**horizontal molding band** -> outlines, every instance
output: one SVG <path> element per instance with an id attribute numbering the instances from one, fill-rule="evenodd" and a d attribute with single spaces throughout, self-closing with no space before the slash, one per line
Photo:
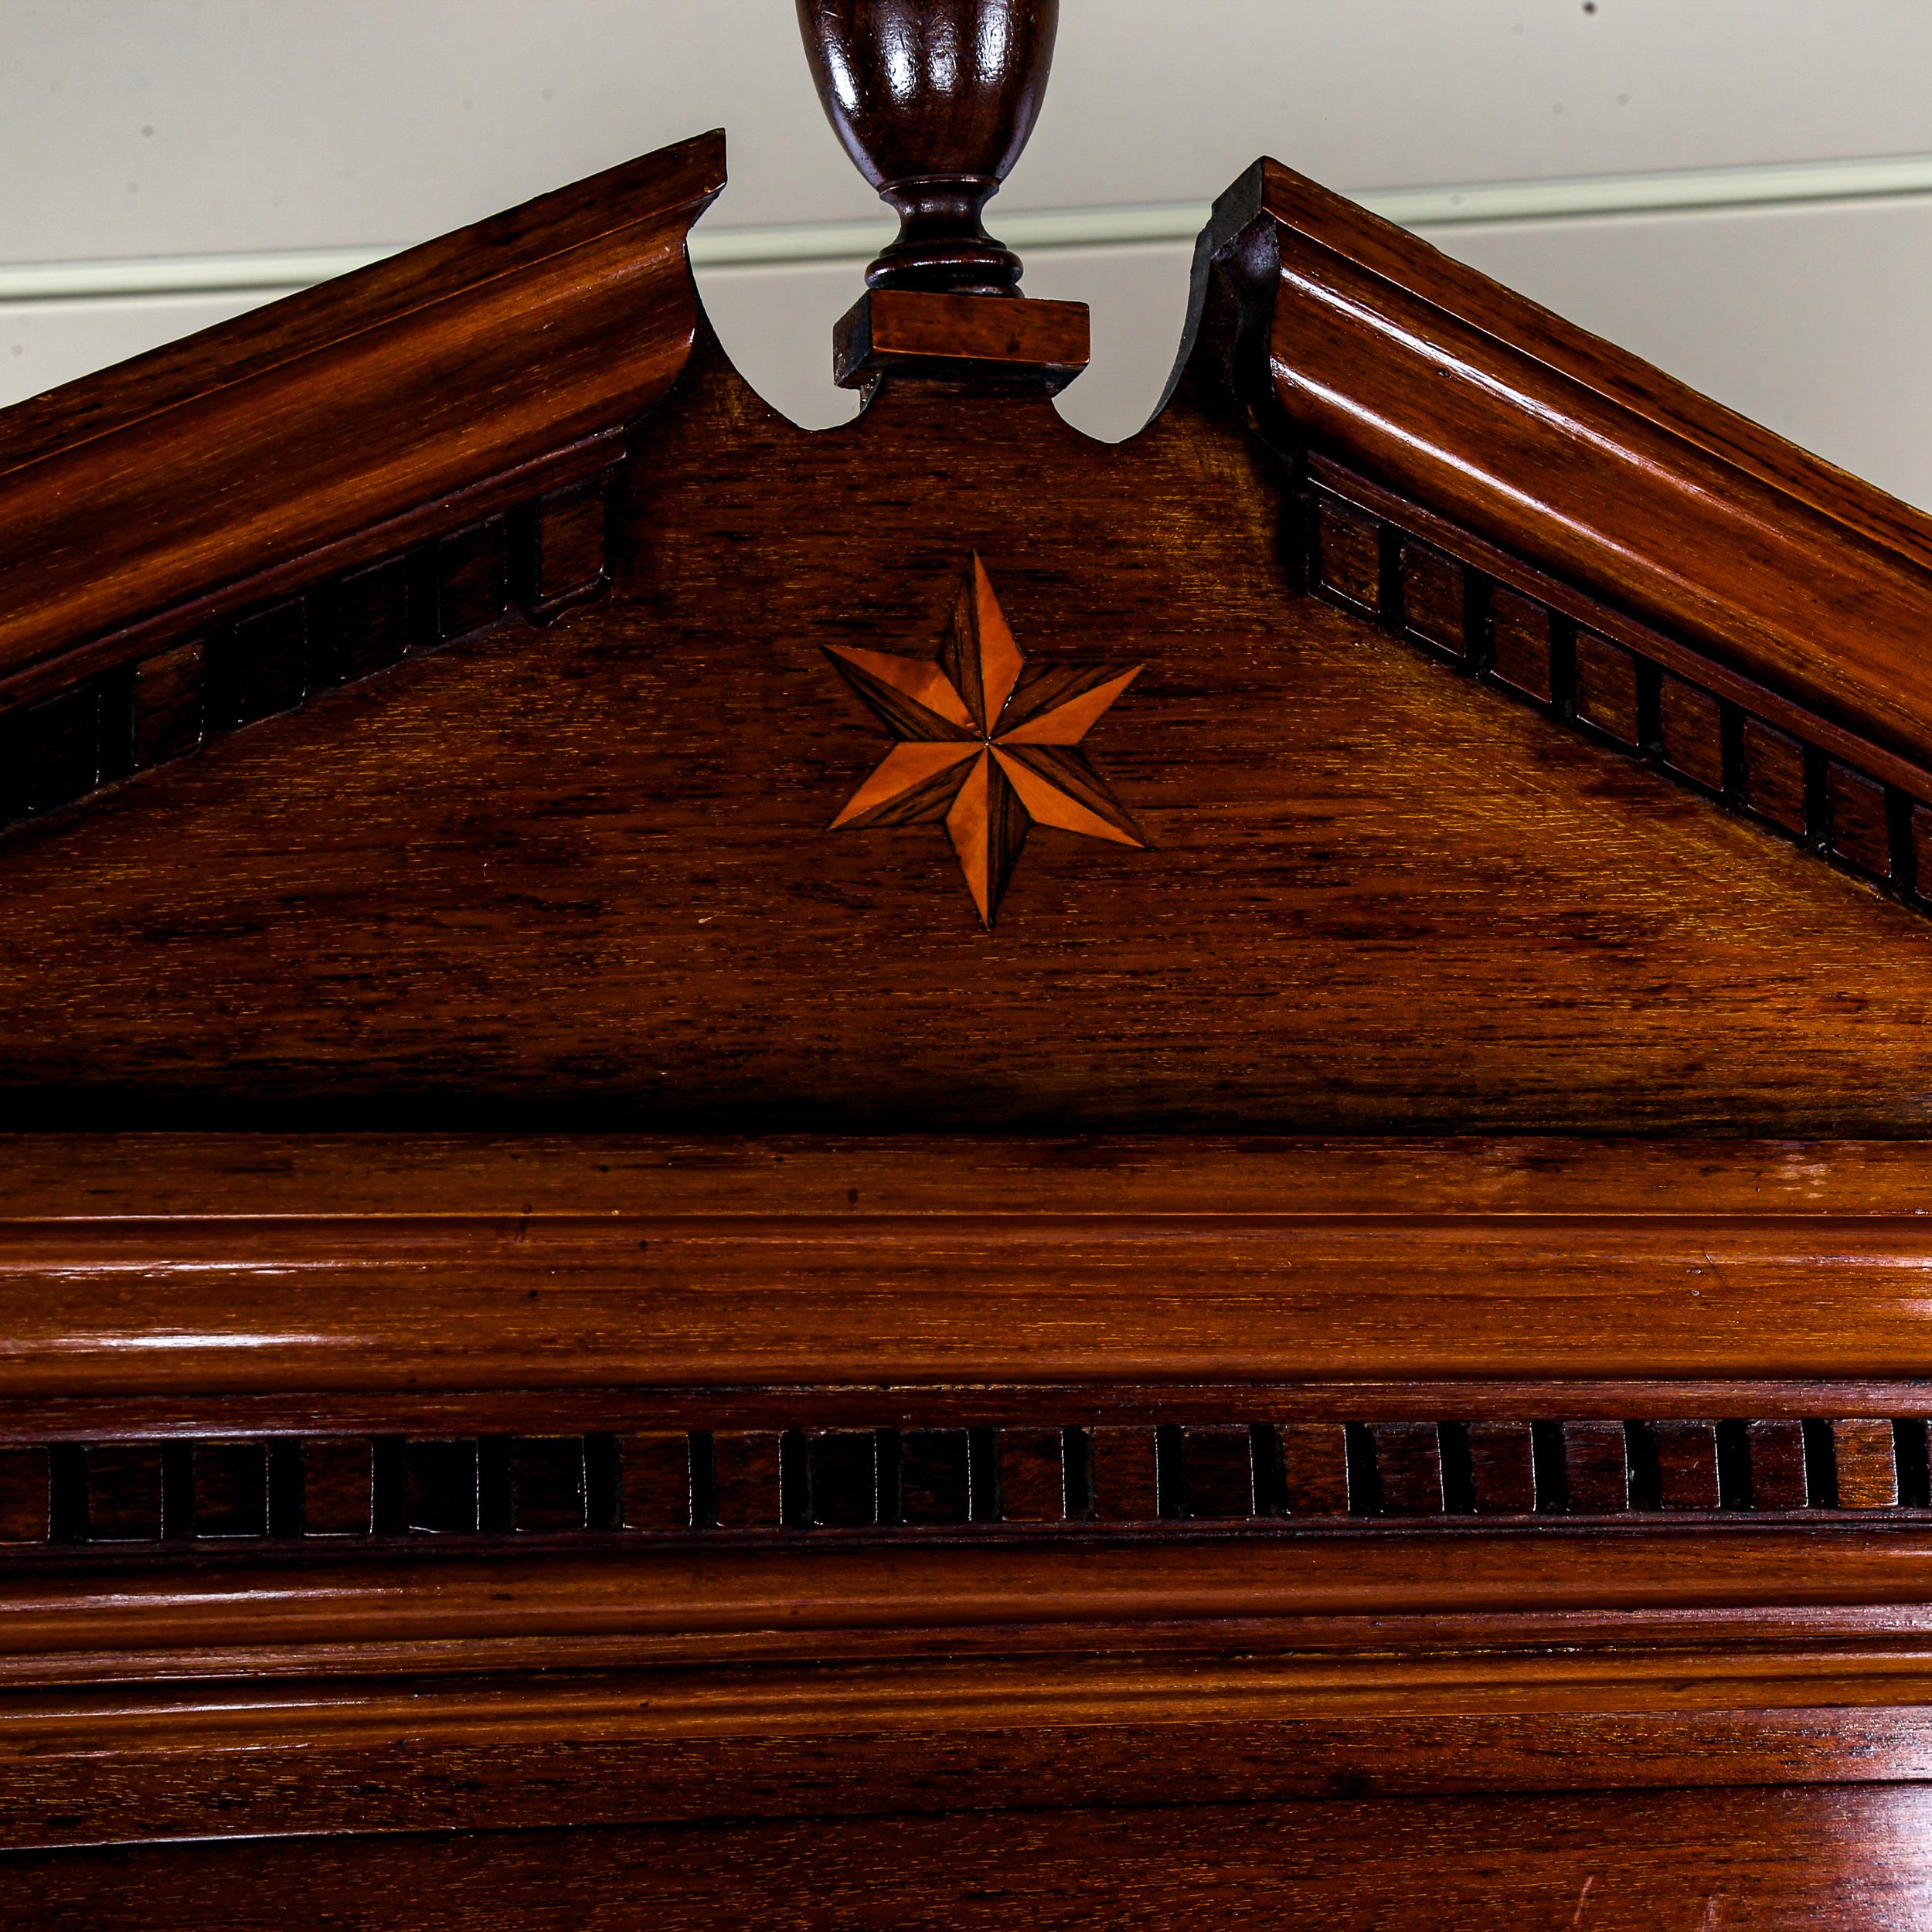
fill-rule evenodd
<path id="1" fill-rule="evenodd" d="M 1364 206 L 1402 226 L 1430 230 L 1651 213 L 1696 213 L 1932 196 L 1932 153 L 1637 173 L 1597 177 L 1361 190 L 1352 197 Z M 370 246 L 0 265 L 0 304 L 275 292 L 296 290 L 372 264 L 408 245 Z M 1185 202 L 995 213 L 992 225 L 1002 240 L 1026 251 L 1192 241 L 1207 223 L 1207 203 Z M 692 258 L 702 268 L 863 260 L 881 248 L 893 231 L 889 219 L 697 229 L 690 240 Z"/>
<path id="2" fill-rule="evenodd" d="M 1029 1651 L 1317 1649 L 1342 1643 L 1397 1650 L 1479 1640 L 1488 1651 L 1528 1643 L 1600 1644 L 1606 1628 L 1630 1643 L 1634 1617 L 1645 1639 L 1720 1655 L 1741 1641 L 1923 1640 L 1923 1605 L 1932 1594 L 1932 1533 L 1916 1521 L 1875 1526 L 1627 1527 L 1536 1542 L 1511 1529 L 1270 1538 L 1192 1536 L 1125 1540 L 891 1545 L 839 1536 L 705 1556 L 564 1549 L 508 1573 L 500 1555 L 454 1553 L 437 1560 L 434 1577 L 369 1551 L 321 1563 L 284 1555 L 259 1566 L 207 1563 L 192 1556 L 98 1570 L 22 1566 L 0 1587 L 0 1678 L 11 1703 L 28 1687 L 105 1682 L 122 1690 L 142 1679 L 467 1672 L 866 1659 L 919 1647 L 962 1656 L 1000 1652 L 1022 1634 Z"/>

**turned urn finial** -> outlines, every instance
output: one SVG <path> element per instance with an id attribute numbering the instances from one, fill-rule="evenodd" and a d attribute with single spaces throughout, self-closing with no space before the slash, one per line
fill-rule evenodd
<path id="1" fill-rule="evenodd" d="M 852 162 L 901 219 L 901 233 L 867 270 L 872 288 L 1007 295 L 1016 291 L 1022 270 L 1019 257 L 985 233 L 982 213 L 1019 155 L 1039 115 L 1058 22 L 1058 0 L 796 0 L 806 48 L 825 111 Z"/>
<path id="2" fill-rule="evenodd" d="M 1021 298 L 1019 257 L 985 233 L 982 211 L 1019 157 L 1039 115 L 1058 26 L 1059 0 L 796 0 L 805 45 L 825 111 L 852 161 L 902 219 L 900 235 L 868 268 L 866 294 L 835 330 L 835 375 L 841 384 L 873 393 L 885 378 L 1058 389 L 1087 366 L 1090 331 L 1085 304 Z"/>

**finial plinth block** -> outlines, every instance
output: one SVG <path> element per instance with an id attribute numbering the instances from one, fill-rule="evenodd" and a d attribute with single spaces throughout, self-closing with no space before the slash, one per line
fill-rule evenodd
<path id="1" fill-rule="evenodd" d="M 983 296 L 886 287 L 872 288 L 835 328 L 835 377 L 841 386 L 868 389 L 886 376 L 930 379 L 1027 383 L 1056 392 L 1079 374 L 1090 360 L 1090 314 L 1085 304 L 1027 299 L 988 300 Z"/>

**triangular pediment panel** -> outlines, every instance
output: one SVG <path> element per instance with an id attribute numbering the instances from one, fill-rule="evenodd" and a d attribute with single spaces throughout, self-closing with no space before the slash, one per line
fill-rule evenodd
<path id="1" fill-rule="evenodd" d="M 1270 163 L 1230 193 L 1202 246 L 1189 356 L 1163 413 L 1125 445 L 1094 444 L 1052 411 L 1078 313 L 1019 302 L 981 379 L 925 342 L 964 311 L 880 301 L 855 354 L 888 376 L 855 423 L 808 434 L 753 396 L 702 324 L 682 236 L 722 178 L 716 141 L 691 143 L 19 412 L 0 437 L 7 486 L 33 517 L 74 516 L 66 471 L 102 464 L 138 497 L 236 412 L 291 400 L 256 439 L 288 454 L 245 517 L 184 510 L 63 590 L 74 543 L 9 563 L 14 831 L 0 845 L 12 1008 L 0 1090 L 60 1117 L 462 1118 L 473 1108 L 636 1124 L 1620 1131 L 1634 1126 L 1896 1131 L 1923 1124 L 1920 1028 L 1932 982 L 1917 866 L 1932 848 L 1916 684 L 1885 655 L 1932 573 L 1932 544 L 1914 518 Z M 325 379 L 372 412 L 391 384 L 413 466 L 321 434 Z M 495 328 L 469 375 L 521 400 L 471 408 L 413 361 Z M 1034 382 L 1015 379 L 1043 329 L 1058 344 Z"/>
<path id="2" fill-rule="evenodd" d="M 505 1118 L 713 1126 L 1596 1129 L 1708 1126 L 1891 1130 L 1920 1121 L 1932 930 L 1918 915 L 1682 786 L 1599 731 L 1554 730 L 1536 705 L 1479 688 L 1446 651 L 1419 650 L 1308 583 L 1303 501 L 1243 425 L 1195 383 L 1134 442 L 1099 447 L 1063 425 L 1043 396 L 890 389 L 846 429 L 808 435 L 767 410 L 702 337 L 681 386 L 610 485 L 610 588 L 550 629 L 486 628 L 16 834 L 5 845 L 6 1090 L 53 1118 L 474 1121 Z M 1136 674 L 1094 733 L 1094 769 L 1134 838 L 1100 839 L 1036 814 L 989 930 L 941 824 L 838 821 L 910 730 L 881 715 L 882 665 L 925 675 L 920 716 L 971 708 L 964 685 L 1006 679 L 1005 637 L 1023 660 L 1009 696 L 1087 689 L 1097 665 Z M 963 631 L 996 614 L 1007 628 L 965 661 Z"/>

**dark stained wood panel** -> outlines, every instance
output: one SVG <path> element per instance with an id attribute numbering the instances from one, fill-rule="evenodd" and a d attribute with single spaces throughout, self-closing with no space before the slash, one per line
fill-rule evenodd
<path id="1" fill-rule="evenodd" d="M 1555 695 L 1553 621 L 1550 613 L 1512 591 L 1498 589 L 1491 598 L 1489 648 L 1491 668 L 1498 681 L 1529 697 L 1549 703 Z"/>
<path id="2" fill-rule="evenodd" d="M 1726 783 L 1723 712 L 1719 700 L 1684 679 L 1665 672 L 1661 678 L 1659 696 L 1659 737 L 1662 757 L 1666 767 L 1689 781 L 1713 793 L 1722 792 Z"/>
<path id="3" fill-rule="evenodd" d="M 1743 721 L 1741 750 L 1742 789 L 1750 811 L 1797 837 L 1805 836 L 1808 824 L 1807 772 L 1804 746 L 1789 735 L 1753 718 Z"/>
<path id="4" fill-rule="evenodd" d="M 12 914 L 0 947 L 12 990 L 1 1070 L 16 1119 L 358 1122 L 557 1119 L 655 1124 L 1180 1126 L 1906 1131 L 1923 1121 L 1920 1019 L 1932 992 L 1932 938 L 1913 918 L 1594 744 L 1570 741 L 1289 587 L 1271 481 L 1247 448 L 1183 400 L 1151 433 L 1116 451 L 1086 444 L 1039 402 L 980 398 L 938 492 L 924 478 L 963 423 L 957 398 L 891 395 L 853 427 L 810 437 L 769 415 L 706 350 L 699 377 L 613 500 L 613 597 L 544 634 L 509 630 L 399 668 L 15 838 L 0 856 Z M 881 752 L 878 728 L 828 668 L 823 645 L 933 650 L 971 552 L 985 556 L 1031 662 L 1119 657 L 1148 666 L 1105 723 L 1107 777 L 1150 841 L 1141 851 L 1036 830 L 990 937 L 953 880 L 946 843 L 921 825 L 832 838 L 827 828 Z"/>
<path id="5" fill-rule="evenodd" d="M 1919 888 L 1917 798 L 1932 795 L 1932 777 L 1867 741 L 1856 755 L 1891 774 L 1885 781 L 1828 753 L 1825 745 L 1852 746 L 1839 727 L 1586 597 L 1325 458 L 1311 456 L 1308 466 L 1325 486 L 1316 490 L 1306 541 L 1313 553 L 1332 494 L 1379 525 L 1378 550 L 1405 553 L 1415 547 L 1410 526 L 1418 523 L 1464 559 L 1472 575 L 1463 614 L 1464 659 L 1477 679 L 1527 699 L 1553 723 L 1613 743 L 1651 767 L 1685 781 L 1719 804 L 1790 835 L 1922 912 L 1932 910 Z M 1376 614 L 1384 628 L 1431 644 L 1389 608 Z M 1689 662 L 1727 701 L 1662 668 Z M 1318 594 L 1353 611 L 1355 604 L 1316 575 Z M 1770 723 L 1759 712 L 1783 717 L 1798 734 Z M 1628 639 L 1616 644 L 1592 625 Z M 1492 583 L 1475 573 L 1499 572 Z"/>
<path id="6" fill-rule="evenodd" d="M 1526 1513 L 1535 1510 L 1545 1498 L 1539 1494 L 1531 1425 L 1521 1422 L 1471 1423 L 1467 1430 L 1471 1505 L 1477 1512 L 1485 1514 Z"/>
<path id="7" fill-rule="evenodd" d="M 1372 1932 L 1410 1925 L 1437 1932 L 1491 1932 L 1499 1924 L 1624 1932 L 1724 1927 L 1760 1932 L 1859 1932 L 1918 1924 L 1932 1907 L 1932 1794 L 1910 1786 L 1376 1800 L 1100 1811 L 1011 1810 L 934 1823 L 920 1817 L 740 1823 L 697 1828 L 613 1828 L 589 1835 L 556 1831 L 148 1847 L 103 1855 L 15 1854 L 0 1863 L 0 1879 L 49 1932 L 134 1926 L 162 1932 L 270 1932 L 310 1912 L 318 1895 L 359 1900 L 354 1923 L 372 1932 L 492 1932 L 506 1921 L 543 1932 L 630 1932 L 642 1913 L 666 1932 L 735 1932 L 745 1924 L 942 1932 L 1007 1932 L 1017 1923 L 1061 1932 L 1162 1932 L 1178 1924 L 1212 1925 L 1230 1932 Z"/>
<path id="8" fill-rule="evenodd" d="M 0 1182 L 11 1223 L 200 1221 L 213 1218 L 332 1220 L 379 1233 L 424 1216 L 490 1221 L 614 1216 L 865 1218 L 882 1214 L 969 1223 L 996 1215 L 1464 1217 L 1594 1216 L 1829 1223 L 1910 1219 L 1922 1209 L 1932 1141 L 1613 1139 L 1111 1136 L 696 1137 L 576 1134 L 0 1134 Z"/>
<path id="9" fill-rule="evenodd" d="M 1561 1433 L 1565 1490 L 1568 1509 L 1573 1512 L 1591 1515 L 1619 1512 L 1630 1507 L 1631 1484 L 1627 1430 L 1621 1422 L 1599 1420 L 1563 1423 Z"/>
<path id="10" fill-rule="evenodd" d="M 998 1432 L 998 1459 L 1001 1520 L 1009 1522 L 1057 1522 L 1066 1515 L 1066 1433 L 1060 1428 L 1009 1428 Z"/>
<path id="11" fill-rule="evenodd" d="M 1467 602 L 1469 590 L 1462 567 L 1454 560 L 1423 543 L 1412 541 L 1400 547 L 1402 620 L 1405 632 L 1413 638 L 1460 658 L 1468 655 Z"/>
<path id="12" fill-rule="evenodd" d="M 39 1445 L 0 1450 L 0 1544 L 30 1544 L 46 1541 L 50 1531 L 50 1456 L 47 1447 Z"/>
<path id="13" fill-rule="evenodd" d="M 1883 877 L 1891 869 L 1892 834 L 1885 789 L 1869 778 L 1835 760 L 1827 767 L 1825 787 L 1830 847 L 1834 855 L 1843 858 L 1871 875 Z"/>
<path id="14" fill-rule="evenodd" d="M 1641 736 L 1638 666 L 1631 653 L 1611 641 L 1583 631 L 1574 638 L 1574 705 L 1577 717 L 1620 744 L 1635 747 Z"/>
<path id="15" fill-rule="evenodd" d="M 1804 1508 L 1814 1500 L 1802 1422 L 1794 1420 L 1753 1421 L 1747 1427 L 1750 1499 L 1753 1508 L 1766 1509 Z"/>

